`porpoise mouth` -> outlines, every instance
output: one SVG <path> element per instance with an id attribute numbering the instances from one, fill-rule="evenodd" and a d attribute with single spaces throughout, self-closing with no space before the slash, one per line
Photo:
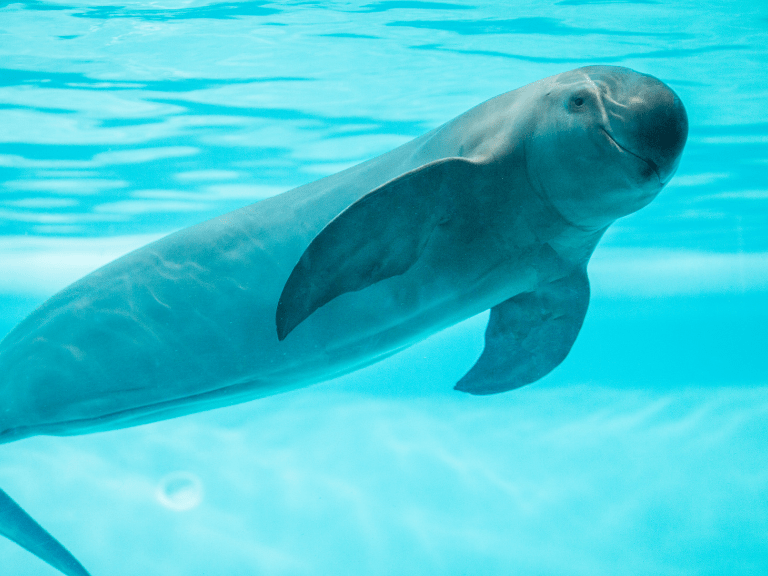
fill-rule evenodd
<path id="1" fill-rule="evenodd" d="M 601 126 L 600 128 L 607 138 L 620 149 L 633 156 L 637 158 L 649 166 L 650 169 L 656 174 L 657 178 L 661 184 L 663 184 L 658 168 L 657 164 L 649 159 L 644 158 L 635 153 L 618 143 L 613 137 L 605 128 Z"/>

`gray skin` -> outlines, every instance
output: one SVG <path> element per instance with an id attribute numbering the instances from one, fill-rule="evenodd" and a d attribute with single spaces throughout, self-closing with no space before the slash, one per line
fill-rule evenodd
<path id="1" fill-rule="evenodd" d="M 607 225 L 651 202 L 675 171 L 687 137 L 687 117 L 680 99 L 659 80 L 622 67 L 594 66 L 559 74 L 489 100 L 444 125 L 384 155 L 337 174 L 176 233 L 114 261 L 53 296 L 0 342 L 0 444 L 38 434 L 70 435 L 131 426 L 262 397 L 336 377 L 381 360 L 442 329 L 491 308 L 484 355 L 455 388 L 479 395 L 512 389 L 540 378 L 564 360 L 578 333 L 590 298 L 585 266 Z M 46 533 L 22 522 L 23 512 L 10 501 L 5 515 L 0 490 L 0 531 L 70 576 L 86 574 L 82 568 L 64 568 L 66 549 L 32 549 Z"/>

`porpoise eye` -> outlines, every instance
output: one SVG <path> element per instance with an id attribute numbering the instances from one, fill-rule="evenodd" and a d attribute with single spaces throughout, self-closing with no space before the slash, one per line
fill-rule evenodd
<path id="1" fill-rule="evenodd" d="M 578 93 L 576 94 L 572 94 L 568 100 L 567 106 L 571 112 L 578 112 L 587 109 L 586 104 L 589 97 L 582 93 Z"/>

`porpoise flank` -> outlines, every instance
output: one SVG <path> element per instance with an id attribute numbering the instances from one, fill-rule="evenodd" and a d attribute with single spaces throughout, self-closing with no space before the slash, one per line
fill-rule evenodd
<path id="1" fill-rule="evenodd" d="M 386 154 L 339 173 L 170 235 L 112 262 L 56 294 L 20 324 L 0 344 L 0 444 L 38 434 L 71 435 L 130 426 L 250 400 L 337 377 L 383 359 L 440 330 L 491 308 L 484 353 L 455 389 L 477 395 L 506 391 L 540 379 L 563 361 L 578 334 L 588 306 L 587 262 L 604 231 L 616 219 L 648 204 L 675 173 L 687 136 L 687 117 L 679 97 L 659 80 L 622 67 L 592 66 L 549 77 L 487 101 L 438 128 Z M 69 576 L 88 574 L 79 563 L 6 495 L 0 491 L 0 532 Z"/>

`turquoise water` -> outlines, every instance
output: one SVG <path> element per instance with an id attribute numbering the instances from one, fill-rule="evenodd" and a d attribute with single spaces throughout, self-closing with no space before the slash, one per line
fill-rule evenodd
<path id="1" fill-rule="evenodd" d="M 768 570 L 768 183 L 768 9 L 762 2 L 565 2 L 486 4 L 403 1 L 364 3 L 47 2 L 3 3 L 0 12 L 0 333 L 4 334 L 51 294 L 100 265 L 157 237 L 359 163 L 402 144 L 488 98 L 549 75 L 590 63 L 619 64 L 659 77 L 679 94 L 689 112 L 690 136 L 677 177 L 650 206 L 612 226 L 588 268 L 594 294 L 584 327 L 568 359 L 542 381 L 514 392 L 481 398 L 455 393 L 451 387 L 479 356 L 487 314 L 473 318 L 373 367 L 331 382 L 250 403 L 127 430 L 69 438 L 37 437 L 0 447 L 0 485 L 76 555 L 94 576 L 157 575 L 559 574 L 765 574 Z M 45 576 L 58 573 L 8 541 L 0 540 L 0 574 Z"/>

